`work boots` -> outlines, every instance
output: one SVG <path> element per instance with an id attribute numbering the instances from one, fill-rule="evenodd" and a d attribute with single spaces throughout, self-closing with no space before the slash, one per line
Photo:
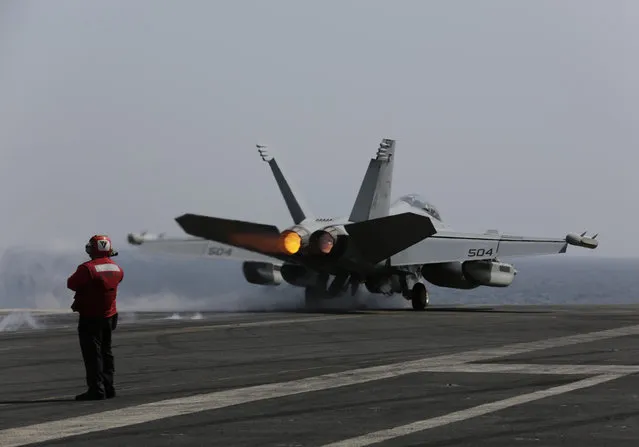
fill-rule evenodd
<path id="1" fill-rule="evenodd" d="M 90 390 L 86 392 L 76 396 L 75 399 L 77 401 L 86 401 L 99 400 L 103 400 L 107 397 L 103 394 L 101 394 Z"/>

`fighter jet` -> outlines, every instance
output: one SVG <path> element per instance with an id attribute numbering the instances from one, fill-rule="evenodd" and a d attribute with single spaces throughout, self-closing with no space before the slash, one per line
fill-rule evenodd
<path id="1" fill-rule="evenodd" d="M 382 139 L 375 157 L 371 159 L 348 217 L 321 218 L 314 215 L 284 173 L 282 165 L 265 145 L 256 145 L 260 156 L 270 167 L 294 223 L 282 231 L 273 225 L 188 213 L 174 219 L 189 237 L 177 238 L 129 233 L 128 243 L 153 251 L 242 260 L 245 279 L 252 284 L 277 286 L 283 282 L 304 288 L 306 305 L 313 308 L 322 300 L 349 292 L 354 296 L 362 284 L 371 294 L 400 295 L 411 302 L 414 310 L 424 310 L 429 304 L 428 283 L 438 286 L 459 289 L 473 289 L 479 287 L 507 287 L 513 282 L 517 271 L 512 264 L 501 262 L 503 258 L 565 253 L 568 245 L 595 249 L 598 245 L 597 235 L 590 237 L 572 233 L 560 238 L 549 238 L 506 235 L 492 229 L 484 233 L 459 233 L 445 224 L 437 208 L 418 194 L 403 195 L 391 203 L 391 193 L 396 140 Z"/>

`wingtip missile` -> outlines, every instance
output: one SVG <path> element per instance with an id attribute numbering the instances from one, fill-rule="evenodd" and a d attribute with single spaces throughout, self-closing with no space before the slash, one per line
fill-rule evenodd
<path id="1" fill-rule="evenodd" d="M 149 234 L 145 231 L 139 233 L 129 233 L 127 236 L 127 240 L 129 244 L 134 245 L 141 245 L 145 242 L 156 240 L 160 239 L 164 237 L 164 233 L 156 235 Z"/>
<path id="2" fill-rule="evenodd" d="M 587 232 L 583 232 L 581 235 L 573 233 L 569 233 L 566 237 L 566 241 L 568 244 L 585 248 L 593 249 L 597 248 L 598 244 L 598 240 L 597 239 L 598 233 L 591 237 L 587 237 L 585 236 Z"/>

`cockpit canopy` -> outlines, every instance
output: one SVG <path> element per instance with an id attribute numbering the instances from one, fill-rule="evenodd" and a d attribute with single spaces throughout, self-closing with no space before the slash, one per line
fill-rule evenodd
<path id="1" fill-rule="evenodd" d="M 404 202 L 414 207 L 419 208 L 423 210 L 428 214 L 436 219 L 440 221 L 442 220 L 439 212 L 435 206 L 431 204 L 427 201 L 421 196 L 417 194 L 411 194 L 400 197 L 397 202 Z"/>

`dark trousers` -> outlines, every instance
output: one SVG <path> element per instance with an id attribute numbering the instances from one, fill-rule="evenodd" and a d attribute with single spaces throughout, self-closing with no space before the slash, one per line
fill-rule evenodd
<path id="1" fill-rule="evenodd" d="M 78 332 L 81 350 L 86 372 L 86 382 L 91 394 L 110 396 L 114 391 L 114 358 L 112 352 L 112 331 L 117 327 L 117 313 L 114 317 L 108 318 L 96 318 L 80 317 L 78 325 Z"/>

